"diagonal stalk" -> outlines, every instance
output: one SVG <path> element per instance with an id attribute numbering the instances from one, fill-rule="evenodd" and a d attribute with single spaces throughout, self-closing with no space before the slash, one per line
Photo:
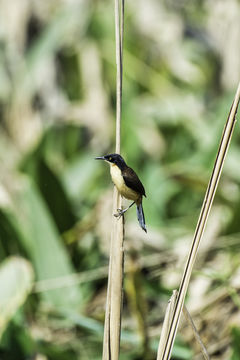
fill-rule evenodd
<path id="1" fill-rule="evenodd" d="M 180 317 L 182 310 L 192 271 L 201 239 L 203 234 L 214 197 L 218 184 L 227 152 L 230 143 L 236 120 L 235 119 L 240 98 L 240 83 L 239 83 L 234 100 L 229 113 L 223 132 L 220 144 L 211 177 L 208 185 L 203 203 L 195 232 L 185 268 L 180 286 L 176 303 L 176 307 L 172 318 L 166 342 L 164 345 L 162 360 L 166 360 L 170 359 L 171 353 L 179 323 Z"/>

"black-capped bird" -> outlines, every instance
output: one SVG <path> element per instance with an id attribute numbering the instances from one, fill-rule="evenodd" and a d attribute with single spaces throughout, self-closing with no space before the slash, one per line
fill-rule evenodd
<path id="1" fill-rule="evenodd" d="M 122 216 L 135 202 L 137 207 L 137 215 L 139 223 L 142 229 L 147 232 L 144 215 L 142 204 L 142 200 L 143 196 L 147 197 L 146 196 L 144 187 L 141 182 L 137 175 L 132 168 L 128 167 L 121 155 L 117 154 L 111 154 L 103 156 L 94 158 L 97 160 L 104 160 L 110 164 L 110 171 L 113 183 L 115 184 L 120 194 L 127 199 L 134 201 L 124 210 L 118 209 L 119 213 L 114 216 Z"/>

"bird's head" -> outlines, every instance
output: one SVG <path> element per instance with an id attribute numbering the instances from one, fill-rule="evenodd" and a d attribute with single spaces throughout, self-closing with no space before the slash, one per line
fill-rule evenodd
<path id="1" fill-rule="evenodd" d="M 121 155 L 115 153 L 113 154 L 106 155 L 104 156 L 97 157 L 94 159 L 99 160 L 103 160 L 111 164 L 117 165 L 120 169 L 123 169 L 126 164 L 124 160 L 121 156 Z"/>

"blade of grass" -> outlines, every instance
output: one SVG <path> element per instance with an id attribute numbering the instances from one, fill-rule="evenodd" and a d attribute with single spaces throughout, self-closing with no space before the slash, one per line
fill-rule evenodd
<path id="1" fill-rule="evenodd" d="M 21 243 L 32 262 L 36 273 L 37 280 L 55 279 L 59 276 L 66 276 L 72 274 L 74 270 L 68 254 L 61 240 L 60 235 L 46 206 L 46 205 L 34 183 L 26 178 L 21 182 L 22 188 L 18 195 L 15 212 L 16 223 L 15 225 L 21 235 L 20 239 Z M 85 297 L 81 289 L 77 285 L 69 286 L 67 293 L 64 289 L 57 289 L 41 293 L 41 297 L 47 304 L 53 308 L 72 308 L 78 309 L 83 305 Z"/>
<path id="2" fill-rule="evenodd" d="M 211 177 L 207 188 L 206 193 L 201 210 L 195 232 L 181 282 L 179 290 L 179 294 L 176 302 L 176 306 L 169 330 L 163 353 L 162 360 L 167 360 L 170 358 L 181 314 L 193 267 L 199 246 L 206 224 L 220 177 L 227 152 L 231 139 L 236 120 L 235 119 L 240 98 L 240 83 L 239 83 L 234 100 L 229 113 L 224 129 Z"/>
<path id="3" fill-rule="evenodd" d="M 199 343 L 202 354 L 205 360 L 210 360 L 210 358 L 205 347 L 197 330 L 190 314 L 187 309 L 185 305 L 183 307 L 183 313 L 185 317 L 186 320 L 191 327 L 193 331 L 194 336 L 197 342 Z"/>

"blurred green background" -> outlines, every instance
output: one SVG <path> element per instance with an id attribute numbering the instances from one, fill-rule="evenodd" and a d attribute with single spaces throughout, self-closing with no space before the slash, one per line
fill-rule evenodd
<path id="1" fill-rule="evenodd" d="M 114 1 L 104 0 L 2 0 L 0 4 L 0 211 L 0 360 L 74 360 L 101 359 L 102 343 L 112 209 L 112 186 L 107 164 L 94 161 L 94 157 L 113 152 L 115 145 L 115 75 Z M 126 250 L 121 352 L 121 360 L 155 359 L 165 309 L 172 290 L 178 286 L 222 132 L 240 76 L 240 2 L 236 0 L 169 1 L 153 0 L 126 0 L 123 90 L 122 153 L 128 164 L 136 170 L 145 187 L 147 195 L 144 205 L 148 234 L 144 233 L 138 225 L 135 208 L 131 208 L 125 217 Z M 239 154 L 240 134 L 238 122 L 195 267 L 187 300 L 187 306 L 212 359 L 227 359 L 236 360 L 240 358 L 240 263 L 239 259 L 240 243 L 240 177 Z M 182 319 L 172 359 L 202 359 L 191 329 Z"/>

